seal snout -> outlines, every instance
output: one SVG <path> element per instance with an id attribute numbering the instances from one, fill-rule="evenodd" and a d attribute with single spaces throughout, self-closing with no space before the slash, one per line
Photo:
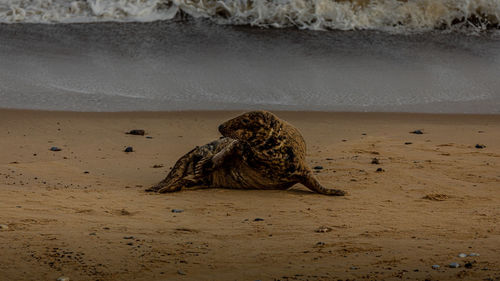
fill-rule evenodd
<path id="1" fill-rule="evenodd" d="M 222 124 L 218 127 L 218 131 L 222 133 L 223 133 L 224 129 L 225 129 L 225 125 L 223 124 Z"/>

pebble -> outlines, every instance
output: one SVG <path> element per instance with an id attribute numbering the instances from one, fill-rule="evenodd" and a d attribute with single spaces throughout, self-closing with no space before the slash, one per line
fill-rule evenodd
<path id="1" fill-rule="evenodd" d="M 62 277 L 57 278 L 57 281 L 69 281 L 70 279 L 71 278 L 64 276 L 60 276 Z"/>
<path id="2" fill-rule="evenodd" d="M 481 144 L 477 144 L 476 143 L 475 148 L 480 149 L 482 149 L 486 147 L 485 145 Z"/>
<path id="3" fill-rule="evenodd" d="M 134 236 L 124 236 L 123 239 L 134 239 Z"/>
<path id="4" fill-rule="evenodd" d="M 381 168 L 379 168 L 375 171 L 378 172 L 384 172 L 385 170 Z"/>
<path id="5" fill-rule="evenodd" d="M 174 213 L 181 213 L 185 210 L 179 209 L 172 209 L 171 212 Z"/>
<path id="6" fill-rule="evenodd" d="M 403 144 L 407 145 L 411 145 L 413 143 L 411 142 L 406 142 Z"/>
<path id="7" fill-rule="evenodd" d="M 351 270 L 355 270 L 360 269 L 358 267 L 354 266 L 350 267 Z"/>
<path id="8" fill-rule="evenodd" d="M 264 219 L 260 218 L 255 218 L 254 221 L 264 221 Z"/>
<path id="9" fill-rule="evenodd" d="M 0 230 L 7 230 L 10 228 L 8 226 L 4 224 L 0 224 Z"/>
<path id="10" fill-rule="evenodd" d="M 376 165 L 380 164 L 380 162 L 378 158 L 373 158 L 371 162 L 371 164 L 376 164 Z"/>
<path id="11" fill-rule="evenodd" d="M 316 166 L 312 169 L 319 170 L 323 169 L 323 166 Z"/>
<path id="12" fill-rule="evenodd" d="M 153 137 L 151 136 L 146 136 L 147 139 L 153 139 Z"/>
<path id="13" fill-rule="evenodd" d="M 460 267 L 460 264 L 455 262 L 453 262 L 449 264 L 449 267 L 452 268 L 456 268 Z"/>
<path id="14" fill-rule="evenodd" d="M 471 257 L 476 257 L 481 255 L 477 253 L 476 253 L 472 253 L 468 255 Z"/>
<path id="15" fill-rule="evenodd" d="M 94 232 L 90 233 L 89 232 L 89 236 L 95 236 L 97 234 Z"/>
<path id="16" fill-rule="evenodd" d="M 460 253 L 458 256 L 458 257 L 463 258 L 467 257 L 467 254 L 463 253 Z"/>
<path id="17" fill-rule="evenodd" d="M 473 267 L 473 264 L 471 262 L 467 262 L 464 266 L 466 266 L 464 267 L 469 269 Z"/>
<path id="18" fill-rule="evenodd" d="M 130 147 L 126 147 L 124 151 L 125 152 L 130 153 L 128 152 L 133 152 L 133 147 L 128 146 Z"/>
<path id="19" fill-rule="evenodd" d="M 330 232 L 332 229 L 329 227 L 323 226 L 321 226 L 315 230 L 315 232 L 322 233 Z"/>
<path id="20" fill-rule="evenodd" d="M 326 245 L 324 242 L 317 242 L 316 245 L 318 247 L 322 247 Z"/>
<path id="21" fill-rule="evenodd" d="M 61 151 L 62 149 L 58 147 L 54 147 L 56 146 L 52 147 L 51 146 L 50 151 Z"/>
<path id="22" fill-rule="evenodd" d="M 416 134 L 423 134 L 422 130 L 415 130 L 409 133 Z"/>
<path id="23" fill-rule="evenodd" d="M 186 275 L 186 272 L 182 271 L 183 270 L 179 270 L 176 272 L 180 275 Z"/>
<path id="24" fill-rule="evenodd" d="M 440 268 L 440 265 L 432 265 L 432 269 L 435 269 L 436 270 Z"/>
<path id="25" fill-rule="evenodd" d="M 143 136 L 145 134 L 145 130 L 139 129 L 133 129 L 135 130 L 130 130 L 127 134 L 135 135 L 139 135 Z"/>

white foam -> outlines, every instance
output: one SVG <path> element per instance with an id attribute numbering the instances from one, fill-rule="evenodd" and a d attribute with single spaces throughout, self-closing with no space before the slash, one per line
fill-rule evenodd
<path id="1" fill-rule="evenodd" d="M 492 26 L 498 27 L 500 20 L 500 0 L 413 0 L 409 1 L 393 0 L 362 0 L 344 1 L 322 0 L 85 0 L 5 0 L 0 2 L 0 23 L 69 23 L 115 21 L 119 22 L 169 20 L 175 17 L 181 11 L 191 16 L 207 18 L 221 24 L 240 24 L 264 27 L 274 27 L 278 28 L 294 26 L 303 29 L 321 30 L 326 29 L 354 30 L 359 29 L 371 29 L 391 31 L 421 31 L 439 28 L 449 29 L 467 27 L 478 30 L 484 30 Z"/>

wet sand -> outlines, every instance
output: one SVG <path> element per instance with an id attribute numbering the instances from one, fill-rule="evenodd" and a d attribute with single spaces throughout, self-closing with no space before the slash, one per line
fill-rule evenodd
<path id="1" fill-rule="evenodd" d="M 0 280 L 54 280 L 63 275 L 75 280 L 427 280 L 496 280 L 500 277 L 500 115 L 446 115 L 355 113 L 281 112 L 276 113 L 300 129 L 308 144 L 308 161 L 311 166 L 323 166 L 316 174 L 324 186 L 345 189 L 351 194 L 345 197 L 331 197 L 314 194 L 298 184 L 289 191 L 191 190 L 161 195 L 145 193 L 144 189 L 164 178 L 177 159 L 192 148 L 218 138 L 217 125 L 240 112 L 188 112 L 78 113 L 8 110 L 0 110 L 0 271 Z M 126 135 L 130 129 L 145 129 L 147 136 Z M 459 258 L 460 253 L 480 253 L 475 257 Z M 123 153 L 126 146 L 132 146 L 136 152 Z M 451 262 L 459 262 L 460 268 L 448 268 Z M 437 271 L 430 267 L 435 264 L 442 266 Z M 415 130 L 422 130 L 424 134 L 410 134 Z M 60 147 L 61 151 L 50 151 L 50 147 Z M 372 164 L 373 158 L 377 158 L 380 164 Z"/>

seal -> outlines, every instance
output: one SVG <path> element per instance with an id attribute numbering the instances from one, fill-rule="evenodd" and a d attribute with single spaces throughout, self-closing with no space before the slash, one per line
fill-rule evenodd
<path id="1" fill-rule="evenodd" d="M 285 190 L 298 183 L 302 184 L 314 192 L 326 195 L 342 196 L 347 194 L 344 190 L 326 188 L 321 185 L 305 162 L 306 144 L 298 129 L 270 112 L 264 111 L 252 111 L 229 120 L 219 126 L 219 131 L 223 137 L 205 145 L 197 147 L 180 158 L 164 180 L 152 187 L 146 190 L 161 193 L 178 191 L 184 188 L 198 187 L 203 188 L 265 189 L 278 189 Z"/>

